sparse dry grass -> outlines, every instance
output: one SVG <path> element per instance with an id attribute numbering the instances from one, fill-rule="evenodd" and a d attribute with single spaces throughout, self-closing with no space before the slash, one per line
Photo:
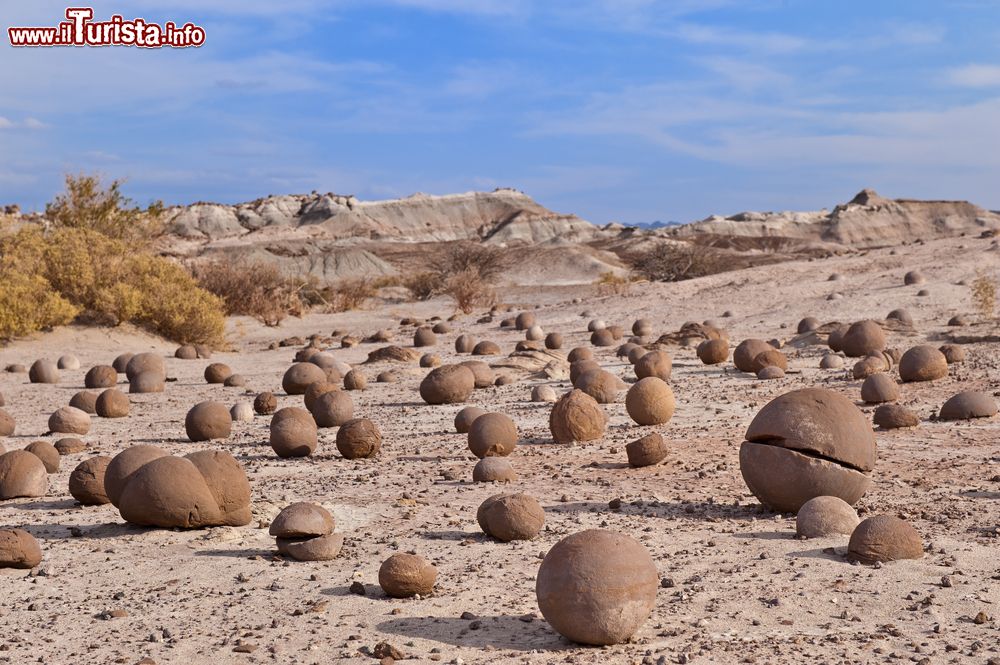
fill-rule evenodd
<path id="1" fill-rule="evenodd" d="M 489 307 L 497 303 L 497 296 L 493 286 L 474 269 L 468 268 L 463 271 L 451 274 L 445 280 L 443 286 L 443 292 L 454 299 L 459 310 L 467 314 L 471 313 L 477 306 L 484 307 Z"/>
<path id="2" fill-rule="evenodd" d="M 980 271 L 971 285 L 971 293 L 973 303 L 981 317 L 988 320 L 994 319 L 996 314 L 997 292 L 997 285 L 995 280 Z"/>
<path id="3" fill-rule="evenodd" d="M 598 296 L 603 296 L 616 295 L 626 297 L 630 294 L 632 284 L 635 280 L 629 276 L 620 276 L 611 271 L 608 271 L 601 274 L 595 282 L 596 289 Z"/>
<path id="4" fill-rule="evenodd" d="M 711 246 L 692 243 L 671 243 L 661 245 L 655 248 L 633 254 L 627 258 L 634 271 L 651 281 L 680 281 L 718 273 L 731 269 L 731 264 L 723 253 Z"/>

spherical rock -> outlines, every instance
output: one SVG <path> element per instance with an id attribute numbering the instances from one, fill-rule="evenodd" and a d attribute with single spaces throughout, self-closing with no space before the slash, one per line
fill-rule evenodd
<path id="1" fill-rule="evenodd" d="M 491 456 L 508 456 L 514 451 L 518 440 L 518 432 L 513 420 L 504 414 L 498 413 L 485 413 L 472 422 L 467 437 L 469 449 L 479 458 Z"/>
<path id="2" fill-rule="evenodd" d="M 367 387 L 367 377 L 359 370 L 353 369 L 344 376 L 343 382 L 345 389 L 349 391 L 364 391 Z"/>
<path id="3" fill-rule="evenodd" d="M 425 368 L 431 368 L 440 366 L 442 363 L 441 357 L 436 354 L 432 354 L 428 353 L 421 356 L 419 362 L 419 366 Z"/>
<path id="4" fill-rule="evenodd" d="M 385 560 L 380 567 L 378 577 L 380 586 L 387 595 L 394 598 L 408 598 L 416 595 L 425 596 L 431 594 L 437 577 L 437 570 L 422 557 L 413 554 L 397 553 Z"/>
<path id="5" fill-rule="evenodd" d="M 457 433 L 468 433 L 474 421 L 479 417 L 487 413 L 486 410 L 476 406 L 469 406 L 460 410 L 456 415 L 454 421 L 454 425 Z"/>
<path id="6" fill-rule="evenodd" d="M 16 428 L 16 420 L 8 412 L 0 408 L 0 437 L 5 437 L 12 436 Z"/>
<path id="7" fill-rule="evenodd" d="M 515 319 L 515 326 L 517 330 L 524 331 L 529 329 L 536 324 L 536 318 L 533 312 L 520 312 Z"/>
<path id="8" fill-rule="evenodd" d="M 667 447 L 661 435 L 657 433 L 653 433 L 626 444 L 626 451 L 628 462 L 632 467 L 642 467 L 656 465 L 665 459 L 668 453 Z"/>
<path id="9" fill-rule="evenodd" d="M 336 525 L 335 520 L 328 510 L 318 504 L 306 502 L 297 502 L 289 505 L 280 511 L 277 516 L 273 519 L 269 528 L 269 536 L 280 538 L 309 538 L 327 535 L 334 532 Z"/>
<path id="10" fill-rule="evenodd" d="M 204 371 L 204 377 L 207 383 L 212 384 L 223 384 L 233 373 L 232 369 L 227 365 L 223 363 L 212 363 L 207 366 Z"/>
<path id="11" fill-rule="evenodd" d="M 675 410 L 675 402 L 673 393 L 669 385 L 665 381 L 653 376 L 641 379 L 630 387 L 626 395 L 626 411 L 633 421 L 641 425 L 655 425 L 669 422 Z"/>
<path id="12" fill-rule="evenodd" d="M 558 400 L 558 396 L 555 390 L 551 386 L 545 385 L 539 385 L 534 387 L 533 387 L 531 395 L 532 402 L 537 402 L 554 403 Z"/>
<path id="13" fill-rule="evenodd" d="M 81 505 L 102 505 L 111 502 L 105 490 L 105 473 L 111 461 L 111 457 L 103 456 L 95 456 L 80 463 L 72 472 L 69 478 L 69 492 Z"/>
<path id="14" fill-rule="evenodd" d="M 491 456 L 482 458 L 475 466 L 473 470 L 473 482 L 512 482 L 516 481 L 518 477 L 511 464 L 507 459 L 500 457 L 495 457 Z"/>
<path id="15" fill-rule="evenodd" d="M 608 418 L 601 406 L 591 397 L 582 391 L 574 389 L 561 397 L 553 406 L 549 420 L 550 430 L 556 443 L 563 443 L 583 442 L 601 438 L 604 434 Z"/>
<path id="16" fill-rule="evenodd" d="M 31 443 L 26 446 L 24 450 L 38 457 L 49 474 L 55 473 L 59 471 L 60 463 L 60 455 L 53 445 L 46 441 L 40 440 Z"/>
<path id="17" fill-rule="evenodd" d="M 489 497 L 477 509 L 477 521 L 485 534 L 503 542 L 509 542 L 517 540 L 531 540 L 537 536 L 544 524 L 545 515 L 542 507 L 535 497 L 521 493 L 516 494 L 502 494 Z"/>
<path id="18" fill-rule="evenodd" d="M 244 387 L 246 384 L 246 380 L 244 376 L 237 373 L 233 373 L 224 379 L 223 385 L 227 387 Z"/>
<path id="19" fill-rule="evenodd" d="M 559 333 L 554 332 L 546 335 L 544 342 L 546 349 L 555 350 L 561 349 L 563 345 L 563 336 Z"/>
<path id="20" fill-rule="evenodd" d="M 428 327 L 421 327 L 416 330 L 414 334 L 413 346 L 418 348 L 423 347 L 433 346 L 437 344 L 437 339 L 432 329 Z"/>
<path id="21" fill-rule="evenodd" d="M 65 354 L 58 359 L 57 364 L 57 368 L 61 370 L 76 370 L 80 368 L 80 361 L 75 355 L 69 354 Z"/>
<path id="22" fill-rule="evenodd" d="M 492 368 L 486 362 L 469 360 L 458 363 L 473 372 L 474 382 L 474 387 L 477 389 L 487 388 L 493 386 L 495 379 L 495 374 Z"/>
<path id="23" fill-rule="evenodd" d="M 432 327 L 432 331 L 436 334 L 447 334 L 451 332 L 451 326 L 447 323 L 443 321 L 439 321 Z"/>
<path id="24" fill-rule="evenodd" d="M 843 335 L 842 344 L 842 350 L 849 357 L 861 357 L 884 350 L 886 346 L 885 334 L 882 328 L 877 322 L 870 320 L 864 320 L 852 324 Z"/>
<path id="25" fill-rule="evenodd" d="M 272 448 L 278 456 L 283 458 L 307 456 L 314 452 L 318 444 L 318 431 L 316 422 L 308 411 L 297 407 L 286 407 L 276 412 L 272 418 L 270 425 L 270 436 L 269 441 Z"/>
<path id="26" fill-rule="evenodd" d="M 814 317 L 806 317 L 801 319 L 797 325 L 797 334 L 802 334 L 814 331 L 821 325 L 818 319 Z"/>
<path id="27" fill-rule="evenodd" d="M 591 369 L 579 376 L 574 386 L 591 396 L 600 404 L 610 404 L 616 402 L 619 391 L 623 388 L 620 378 L 602 369 Z"/>
<path id="28" fill-rule="evenodd" d="M 260 415 L 269 415 L 274 413 L 277 408 L 277 398 L 270 392 L 264 392 L 259 394 L 255 397 L 253 406 L 256 413 Z"/>
<path id="29" fill-rule="evenodd" d="M 968 316 L 960 315 L 956 315 L 949 319 L 947 325 L 951 327 L 961 327 L 971 325 L 971 321 Z"/>
<path id="30" fill-rule="evenodd" d="M 767 365 L 761 368 L 755 373 L 758 380 L 773 380 L 780 379 L 785 377 L 785 371 L 780 366 L 772 365 Z"/>
<path id="31" fill-rule="evenodd" d="M 27 569 L 33 568 L 41 563 L 42 555 L 38 541 L 29 533 L 21 529 L 0 529 L 0 569 L 4 568 Z"/>
<path id="32" fill-rule="evenodd" d="M 613 331 L 607 328 L 602 328 L 593 332 L 590 339 L 591 343 L 595 346 L 604 347 L 613 346 L 615 342 Z"/>
<path id="33" fill-rule="evenodd" d="M 587 330 L 592 333 L 601 330 L 606 329 L 607 325 L 604 320 L 596 319 L 592 319 L 588 324 Z"/>
<path id="34" fill-rule="evenodd" d="M 637 344 L 631 343 L 627 343 L 621 348 L 624 350 L 624 354 L 630 364 L 635 365 L 639 360 L 650 352 L 649 350 Z"/>
<path id="35" fill-rule="evenodd" d="M 188 438 L 193 442 L 206 441 L 216 439 L 227 439 L 231 434 L 232 418 L 229 410 L 224 404 L 213 401 L 205 401 L 196 405 L 189 410 L 185 419 L 185 427 Z"/>
<path id="36" fill-rule="evenodd" d="M 74 407 L 66 406 L 58 409 L 49 416 L 48 425 L 49 430 L 55 433 L 60 433 L 86 435 L 90 428 L 90 415 L 83 411 Z"/>
<path id="37" fill-rule="evenodd" d="M 601 371 L 601 365 L 591 358 L 570 363 L 570 367 L 569 376 L 571 384 L 575 387 L 583 376 L 589 372 L 594 371 Z"/>
<path id="38" fill-rule="evenodd" d="M 118 374 L 127 374 L 127 366 L 134 356 L 133 353 L 126 352 L 117 356 L 111 364 Z"/>
<path id="39" fill-rule="evenodd" d="M 114 367 L 105 365 L 97 365 L 90 368 L 85 376 L 85 387 L 91 389 L 112 388 L 118 383 L 118 373 Z"/>
<path id="40" fill-rule="evenodd" d="M 828 333 L 828 345 L 831 350 L 835 352 L 841 352 L 843 349 L 843 339 L 850 327 L 848 324 L 843 324 L 836 327 Z"/>
<path id="41" fill-rule="evenodd" d="M 706 339 L 699 344 L 696 350 L 697 356 L 704 364 L 709 365 L 719 364 L 725 362 L 728 358 L 729 353 L 728 342 L 723 339 Z"/>
<path id="42" fill-rule="evenodd" d="M 47 472 L 44 464 L 37 456 L 24 450 L 13 450 L 0 455 L 0 500 L 22 497 L 40 497 L 45 495 L 48 485 Z"/>
<path id="43" fill-rule="evenodd" d="M 938 348 L 939 350 L 944 356 L 948 365 L 965 362 L 966 358 L 966 353 L 963 346 L 956 344 L 945 344 Z"/>
<path id="44" fill-rule="evenodd" d="M 904 285 L 919 285 L 925 283 L 926 279 L 922 273 L 918 270 L 908 271 L 904 276 Z"/>
<path id="45" fill-rule="evenodd" d="M 68 437 L 57 440 L 54 446 L 59 455 L 64 456 L 75 454 L 85 451 L 88 447 L 87 444 L 79 439 L 71 437 Z"/>
<path id="46" fill-rule="evenodd" d="M 161 356 L 151 352 L 145 352 L 134 355 L 130 358 L 126 365 L 125 371 L 128 381 L 131 382 L 137 377 L 142 374 L 149 373 L 153 373 L 159 376 L 161 381 L 165 379 L 166 375 L 166 368 L 164 360 Z"/>
<path id="47" fill-rule="evenodd" d="M 192 345 L 182 345 L 175 350 L 174 357 L 178 359 L 189 360 L 193 360 L 198 359 L 198 353 L 196 348 Z"/>
<path id="48" fill-rule="evenodd" d="M 467 334 L 462 334 L 457 337 L 455 341 L 455 349 L 457 353 L 471 353 L 476 344 L 474 338 Z"/>
<path id="49" fill-rule="evenodd" d="M 911 327 L 915 324 L 911 314 L 906 309 L 893 309 L 886 317 L 887 320 L 895 320 L 903 324 Z"/>
<path id="50" fill-rule="evenodd" d="M 370 420 L 366 418 L 359 418 L 346 421 L 338 430 L 336 437 L 336 445 L 338 450 L 345 459 L 356 459 L 371 458 L 377 455 L 381 448 L 382 436 L 377 426 Z"/>
<path id="51" fill-rule="evenodd" d="M 431 405 L 461 403 L 468 399 L 476 385 L 476 378 L 472 369 L 464 365 L 443 365 L 432 370 L 424 378 L 419 387 L 420 396 L 426 403 Z"/>
<path id="52" fill-rule="evenodd" d="M 774 348 L 771 348 L 755 355 L 751 363 L 751 371 L 756 374 L 766 367 L 772 366 L 780 368 L 783 372 L 788 369 L 786 356 L 780 351 Z"/>
<path id="53" fill-rule="evenodd" d="M 748 488 L 764 504 L 779 512 L 796 512 L 807 501 L 816 496 L 837 496 L 852 505 L 864 494 L 871 482 L 868 475 L 874 467 L 876 448 L 873 432 L 864 414 L 847 398 L 828 390 L 816 388 L 807 388 L 786 393 L 769 402 L 751 422 L 740 450 L 740 469 Z"/>
<path id="54" fill-rule="evenodd" d="M 870 376 L 864 380 L 861 389 L 861 398 L 865 403 L 874 404 L 897 401 L 899 398 L 899 389 L 897 384 L 891 376 L 885 373 L 878 373 Z"/>
<path id="55" fill-rule="evenodd" d="M 819 496 L 811 499 L 802 505 L 796 516 L 796 535 L 802 538 L 820 538 L 838 535 L 851 535 L 859 523 L 858 515 L 852 506 L 839 497 L 831 496 Z"/>
<path id="56" fill-rule="evenodd" d="M 321 428 L 339 427 L 354 417 L 354 404 L 350 395 L 343 391 L 332 391 L 323 394 L 318 397 L 311 412 L 317 426 Z"/>
<path id="57" fill-rule="evenodd" d="M 873 417 L 874 424 L 886 430 L 919 426 L 920 421 L 919 416 L 906 407 L 896 404 L 885 404 L 878 407 L 875 411 Z"/>
<path id="58" fill-rule="evenodd" d="M 290 395 L 303 395 L 310 385 L 314 383 L 328 381 L 327 373 L 321 368 L 314 364 L 307 362 L 299 362 L 292 365 L 284 374 L 282 380 L 282 386 L 284 391 Z"/>
<path id="59" fill-rule="evenodd" d="M 825 369 L 838 369 L 843 367 L 844 361 L 842 357 L 833 353 L 826 353 L 822 358 L 820 364 L 820 368 Z"/>
<path id="60" fill-rule="evenodd" d="M 933 346 L 925 344 L 913 347 L 907 350 L 902 356 L 899 363 L 899 371 L 901 379 L 905 382 L 932 381 L 945 377 L 948 373 L 948 365 L 947 360 L 943 353 Z"/>
<path id="61" fill-rule="evenodd" d="M 567 360 L 570 364 L 586 360 L 594 360 L 594 355 L 592 350 L 586 347 L 577 347 L 572 349 L 568 355 Z"/>
<path id="62" fill-rule="evenodd" d="M 595 529 L 577 533 L 564 538 L 549 550 L 540 566 L 536 579 L 536 596 L 540 611 L 552 628 L 571 641 L 592 645 L 608 645 L 621 643 L 630 639 L 648 618 L 654 609 L 659 579 L 655 565 L 647 550 L 638 541 L 624 534 Z"/>
<path id="63" fill-rule="evenodd" d="M 472 351 L 472 355 L 482 356 L 493 355 L 499 355 L 501 351 L 500 347 L 495 343 L 491 341 L 481 341 L 475 345 Z"/>
<path id="64" fill-rule="evenodd" d="M 653 330 L 653 325 L 648 319 L 636 319 L 632 325 L 632 333 L 637 336 L 642 337 L 646 337 L 652 334 Z"/>
<path id="65" fill-rule="evenodd" d="M 59 370 L 56 364 L 47 359 L 39 359 L 32 364 L 29 370 L 29 381 L 32 383 L 55 384 L 59 382 Z"/>
<path id="66" fill-rule="evenodd" d="M 998 412 L 996 400 L 987 393 L 974 391 L 963 391 L 949 398 L 941 408 L 939 414 L 940 419 L 949 421 L 991 417 Z"/>
<path id="67" fill-rule="evenodd" d="M 165 386 L 165 380 L 163 375 L 154 370 L 150 370 L 134 375 L 129 382 L 129 394 L 143 394 L 164 392 Z"/>
<path id="68" fill-rule="evenodd" d="M 166 456 L 168 453 L 159 447 L 150 445 L 132 445 L 115 456 L 107 466 L 103 480 L 106 493 L 111 503 L 117 507 L 119 502 L 120 496 L 127 482 L 136 471 L 150 461 Z"/>
<path id="69" fill-rule="evenodd" d="M 230 416 L 233 422 L 250 422 L 254 420 L 254 410 L 252 405 L 247 402 L 239 402 L 230 407 Z"/>
<path id="70" fill-rule="evenodd" d="M 212 349 L 208 345 L 202 344 L 195 344 L 195 348 L 200 359 L 212 359 Z"/>
<path id="71" fill-rule="evenodd" d="M 733 362 L 737 369 L 744 372 L 755 373 L 753 366 L 753 360 L 758 354 L 774 349 L 768 343 L 763 340 L 750 338 L 743 341 L 736 347 L 733 353 Z"/>
<path id="72" fill-rule="evenodd" d="M 277 538 L 276 542 L 279 553 L 300 561 L 326 561 L 335 559 L 343 548 L 344 536 L 336 532 L 322 536 L 303 538 Z"/>
<path id="73" fill-rule="evenodd" d="M 852 369 L 852 374 L 855 380 L 865 379 L 873 375 L 887 371 L 886 363 L 884 357 L 876 355 L 870 355 L 855 363 Z"/>
<path id="74" fill-rule="evenodd" d="M 126 417 L 129 413 L 130 405 L 130 401 L 127 395 L 115 388 L 109 388 L 101 393 L 98 397 L 95 403 L 95 410 L 97 415 L 103 418 L 117 418 Z"/>
<path id="75" fill-rule="evenodd" d="M 650 351 L 644 355 L 635 363 L 634 368 L 635 375 L 639 379 L 650 377 L 655 377 L 667 382 L 670 378 L 672 373 L 672 358 L 666 351 Z"/>
<path id="76" fill-rule="evenodd" d="M 313 411 L 320 397 L 326 393 L 338 391 L 341 389 L 339 385 L 326 381 L 322 381 L 311 384 L 304 393 L 304 404 L 307 410 Z"/>
<path id="77" fill-rule="evenodd" d="M 898 517 L 887 515 L 876 515 L 863 520 L 852 532 L 848 547 L 848 559 L 867 564 L 909 559 L 918 559 L 923 557 L 923 546 L 919 533 L 908 523 Z"/>

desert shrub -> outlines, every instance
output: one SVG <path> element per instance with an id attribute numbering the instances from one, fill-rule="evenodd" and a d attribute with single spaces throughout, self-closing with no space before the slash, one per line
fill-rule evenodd
<path id="1" fill-rule="evenodd" d="M 444 280 L 442 292 L 455 300 L 457 308 L 467 314 L 472 312 L 476 306 L 488 307 L 496 303 L 496 294 L 491 284 L 474 269 L 469 268 L 462 271 L 448 275 Z"/>
<path id="2" fill-rule="evenodd" d="M 971 283 L 971 292 L 973 303 L 980 315 L 985 319 L 992 319 L 995 314 L 997 298 L 996 297 L 997 286 L 995 281 L 985 274 L 980 272 L 975 280 Z"/>
<path id="3" fill-rule="evenodd" d="M 330 311 L 339 312 L 354 310 L 363 307 L 366 302 L 375 295 L 375 289 L 370 281 L 361 278 L 342 280 L 333 285 L 330 303 Z"/>
<path id="4" fill-rule="evenodd" d="M 652 281 L 680 281 L 718 273 L 729 269 L 725 256 L 711 246 L 683 242 L 665 244 L 646 250 L 632 254 L 626 258 L 635 272 Z"/>
<path id="5" fill-rule="evenodd" d="M 443 287 L 443 276 L 438 271 L 427 271 L 416 273 L 405 280 L 404 285 L 410 292 L 415 300 L 426 301 L 439 294 Z"/>
<path id="6" fill-rule="evenodd" d="M 0 332 L 0 339 L 8 339 L 59 325 L 64 325 L 73 320 L 79 310 L 69 302 L 53 291 L 47 281 L 39 275 L 27 275 L 19 272 L 3 271 L 0 275 Z"/>
<path id="7" fill-rule="evenodd" d="M 603 296 L 610 295 L 627 296 L 630 291 L 631 285 L 633 281 L 630 277 L 618 275 L 610 270 L 602 273 L 595 282 L 598 294 Z"/>
<path id="8" fill-rule="evenodd" d="M 92 230 L 110 238 L 123 240 L 134 246 L 147 245 L 162 233 L 163 204 L 155 203 L 144 209 L 136 205 L 121 193 L 122 180 L 116 180 L 105 186 L 100 177 L 93 175 L 69 175 L 65 177 L 65 191 L 46 206 L 45 216 L 56 228 L 75 228 Z"/>
<path id="9" fill-rule="evenodd" d="M 445 276 L 469 272 L 473 272 L 486 282 L 491 282 L 510 266 L 510 261 L 506 251 L 500 248 L 468 241 L 458 241 L 450 244 L 445 251 L 437 271 Z"/>
<path id="10" fill-rule="evenodd" d="M 237 263 L 226 261 L 214 261 L 194 266 L 194 275 L 200 285 L 223 300 L 228 314 L 252 316 L 267 326 L 278 326 L 287 315 L 299 316 L 308 305 L 302 299 L 306 283 L 298 283 L 285 277 L 275 265 L 261 262 Z"/>

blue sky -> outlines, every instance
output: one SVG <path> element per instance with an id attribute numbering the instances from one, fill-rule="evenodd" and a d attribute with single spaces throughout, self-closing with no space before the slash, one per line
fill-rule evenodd
<path id="1" fill-rule="evenodd" d="M 240 201 L 277 193 L 333 191 L 368 199 L 510 186 L 524 190 L 545 205 L 598 222 L 684 221 L 743 210 L 819 209 L 844 202 L 865 185 L 895 197 L 962 198 L 1000 209 L 1000 1 L 887 1 L 499 0 L 134 0 L 93 5 L 98 20 L 116 13 L 155 21 L 196 22 L 207 30 L 207 43 L 200 49 L 150 51 L 128 48 L 11 49 L 4 34 L 9 25 L 55 25 L 67 5 L 49 0 L 0 0 L 0 200 L 38 209 L 60 189 L 62 173 L 86 171 L 128 178 L 127 193 L 142 202 Z"/>

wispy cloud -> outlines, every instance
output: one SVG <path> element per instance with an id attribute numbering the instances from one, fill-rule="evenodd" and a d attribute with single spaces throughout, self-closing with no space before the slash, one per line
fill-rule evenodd
<path id="1" fill-rule="evenodd" d="M 969 64 L 964 66 L 952 69 L 947 72 L 947 79 L 951 84 L 962 87 L 975 88 L 991 88 L 1000 86 L 1000 65 L 982 64 Z"/>

